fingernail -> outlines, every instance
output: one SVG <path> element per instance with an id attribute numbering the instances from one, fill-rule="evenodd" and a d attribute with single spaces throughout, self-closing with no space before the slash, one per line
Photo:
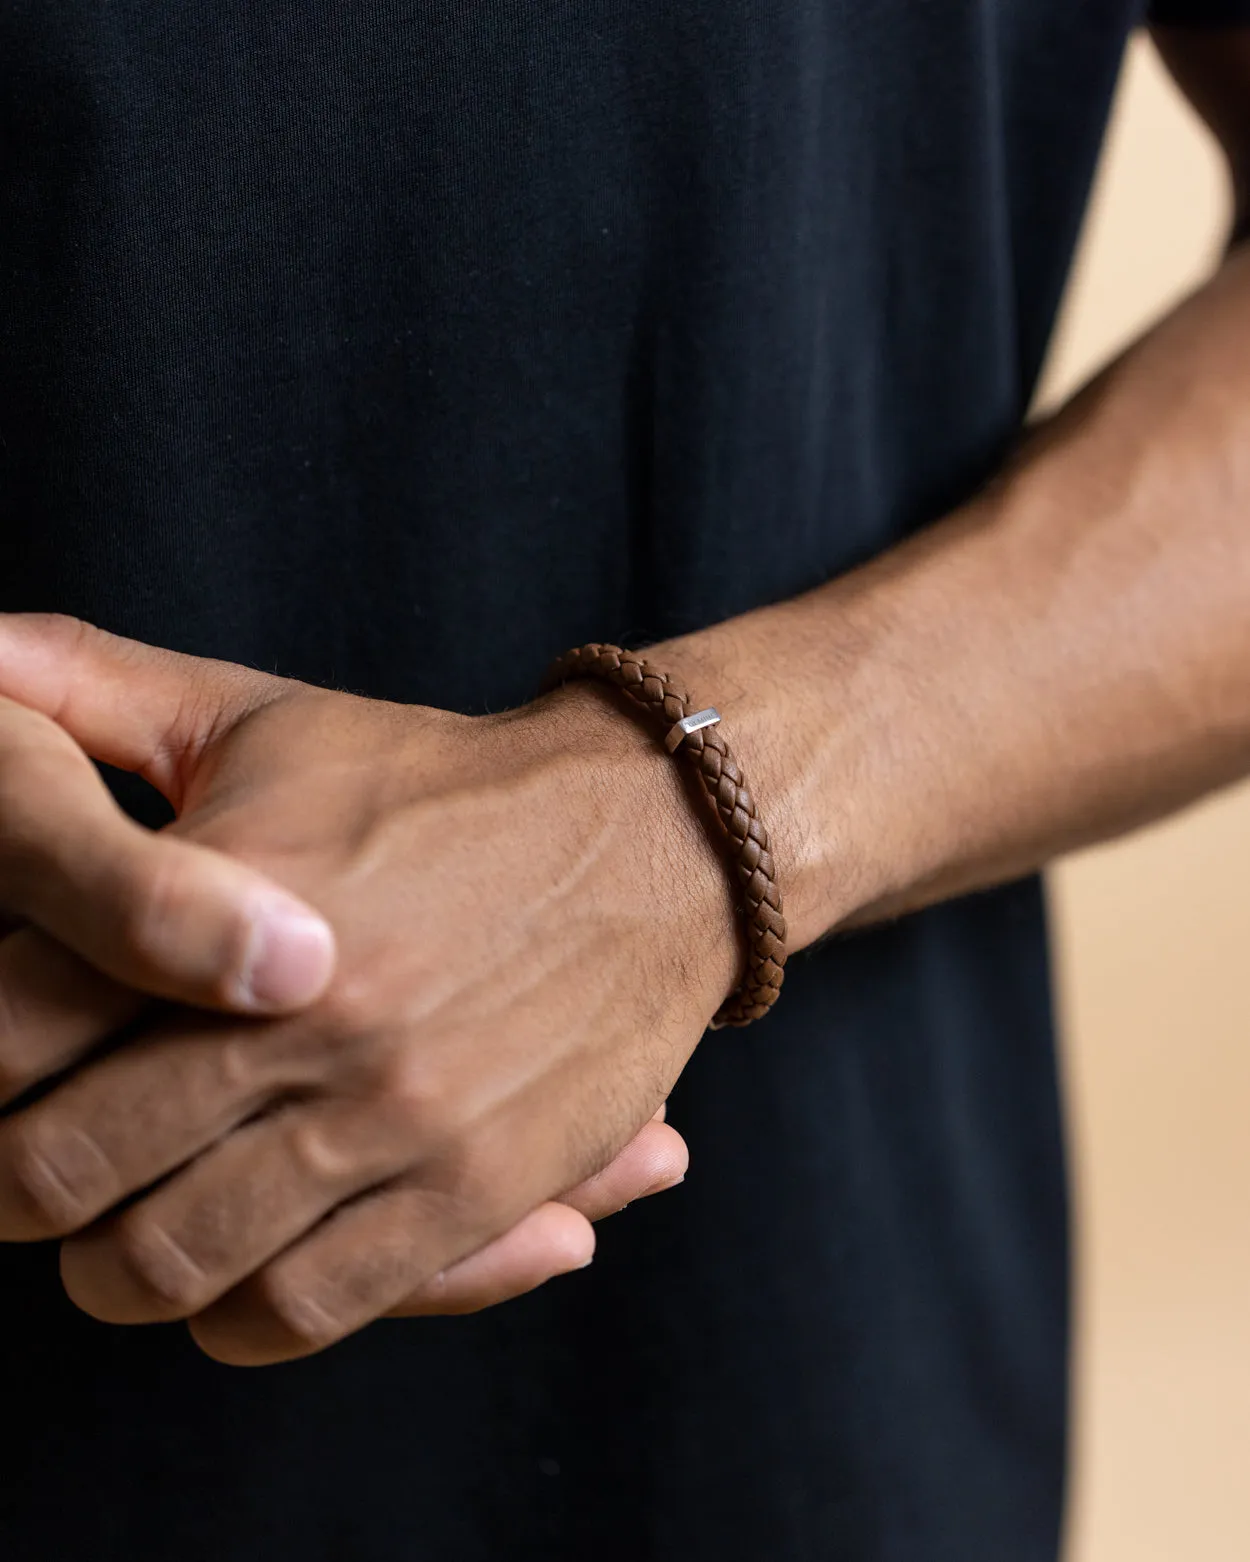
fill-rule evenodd
<path id="1" fill-rule="evenodd" d="M 238 981 L 240 1006 L 258 1012 L 274 1012 L 298 1008 L 313 1001 L 325 988 L 333 969 L 335 950 L 334 936 L 328 924 L 296 900 L 274 895 L 263 898 L 253 910 L 252 927 Z"/>
<path id="2" fill-rule="evenodd" d="M 673 1189 L 685 1181 L 686 1174 L 685 1173 L 674 1179 L 662 1180 L 647 1188 L 640 1197 L 646 1197 Z"/>

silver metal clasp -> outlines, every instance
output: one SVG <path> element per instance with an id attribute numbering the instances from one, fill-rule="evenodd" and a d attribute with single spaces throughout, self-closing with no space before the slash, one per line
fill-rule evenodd
<path id="1" fill-rule="evenodd" d="M 693 733 L 721 722 L 721 715 L 714 707 L 708 707 L 681 719 L 672 726 L 665 739 L 666 750 L 671 754 Z"/>

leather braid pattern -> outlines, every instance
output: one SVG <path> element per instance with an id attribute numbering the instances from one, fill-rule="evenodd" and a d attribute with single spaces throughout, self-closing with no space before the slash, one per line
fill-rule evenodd
<path id="1" fill-rule="evenodd" d="M 748 959 L 743 980 L 717 1011 L 711 1027 L 742 1026 L 763 1016 L 777 999 L 784 977 L 786 926 L 766 828 L 759 818 L 753 799 L 718 724 L 687 734 L 676 751 L 696 772 L 723 827 L 725 844 L 742 900 Z M 597 678 L 616 686 L 658 727 L 662 738 L 693 711 L 689 696 L 679 683 L 640 654 L 616 646 L 592 643 L 569 651 L 550 666 L 542 685 L 544 692 L 572 679 Z"/>

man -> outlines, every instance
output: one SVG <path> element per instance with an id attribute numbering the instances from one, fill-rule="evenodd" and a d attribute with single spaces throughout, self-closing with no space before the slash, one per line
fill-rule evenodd
<path id="1" fill-rule="evenodd" d="M 0 7 L 3 102 L 3 622 L 0 626 L 0 889 L 19 928 L 0 948 L 0 1201 L 9 1449 L 0 1498 L 5 1559 L 681 1562 L 1029 1562 L 1057 1555 L 1065 1420 L 1065 1211 L 1038 865 L 1234 780 L 1250 767 L 1250 256 L 1234 248 L 1218 276 L 1042 430 L 1020 441 L 1134 7 L 1119 0 L 519 5 L 127 4 Z M 718 710 L 769 832 L 794 952 L 778 1006 L 756 1026 L 699 1036 L 742 972 L 733 888 L 672 758 L 601 686 L 580 681 L 534 700 L 546 664 L 571 644 L 633 643 Z M 1241 0 L 1162 0 L 1156 36 L 1250 196 L 1250 7 Z M 683 1144 L 653 1117 L 670 1094 L 695 1175 L 609 1227 L 586 1272 L 462 1319 L 591 1258 L 590 1219 L 682 1176 Z M 139 819 L 173 826 L 153 836 L 116 811 L 90 760 Z"/>

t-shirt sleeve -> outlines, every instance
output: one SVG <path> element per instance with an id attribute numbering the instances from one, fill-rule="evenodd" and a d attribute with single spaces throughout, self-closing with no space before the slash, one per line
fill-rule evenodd
<path id="1" fill-rule="evenodd" d="M 1250 25 L 1250 0 L 1151 0 L 1147 10 L 1147 21 L 1163 25 L 1193 25 L 1197 26 Z"/>

